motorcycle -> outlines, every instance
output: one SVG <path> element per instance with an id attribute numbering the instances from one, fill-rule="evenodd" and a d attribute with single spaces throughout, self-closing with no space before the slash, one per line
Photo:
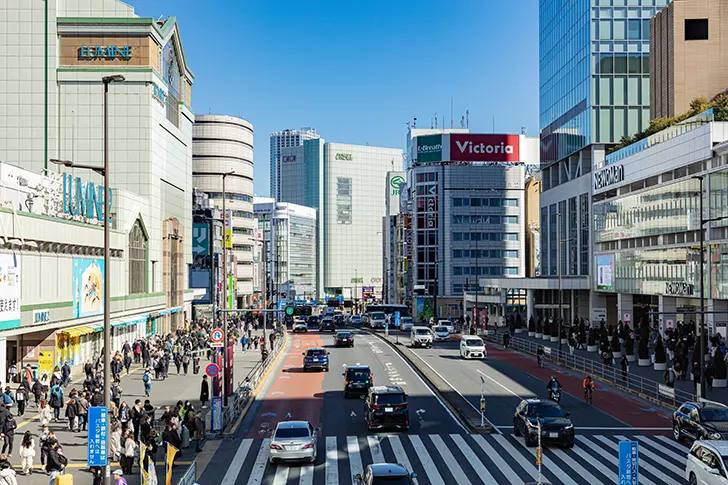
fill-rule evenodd
<path id="1" fill-rule="evenodd" d="M 557 403 L 560 403 L 561 395 L 561 391 L 558 389 L 553 389 L 549 391 L 549 398 Z"/>

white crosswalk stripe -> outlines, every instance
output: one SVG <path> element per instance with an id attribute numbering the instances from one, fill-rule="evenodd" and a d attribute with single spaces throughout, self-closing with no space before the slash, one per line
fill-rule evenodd
<path id="1" fill-rule="evenodd" d="M 337 437 L 329 436 L 319 442 L 317 464 L 268 464 L 270 439 L 245 439 L 240 442 L 227 470 L 214 481 L 223 485 L 336 485 L 353 483 L 353 476 L 365 472 L 368 465 L 375 463 L 399 463 L 418 475 L 418 484 L 443 485 L 454 483 L 465 485 L 510 485 L 537 479 L 534 448 L 525 447 L 523 439 L 510 435 L 470 435 L 453 433 L 440 435 L 417 435 L 399 434 Z M 545 447 L 543 465 L 543 481 L 568 485 L 613 485 L 618 483 L 618 442 L 622 440 L 636 440 L 639 445 L 640 485 L 685 485 L 684 466 L 687 448 L 664 437 L 636 435 L 631 436 L 579 435 L 573 449 Z"/>

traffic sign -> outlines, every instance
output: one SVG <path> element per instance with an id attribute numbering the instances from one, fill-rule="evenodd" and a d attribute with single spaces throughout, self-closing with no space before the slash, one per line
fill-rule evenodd
<path id="1" fill-rule="evenodd" d="M 620 441 L 619 446 L 619 485 L 637 485 L 639 482 L 639 443 L 636 441 Z"/>
<path id="2" fill-rule="evenodd" d="M 222 329 L 218 328 L 215 329 L 210 332 L 210 338 L 213 343 L 218 342 L 223 342 L 224 338 L 224 333 Z"/>
<path id="3" fill-rule="evenodd" d="M 215 377 L 219 374 L 220 370 L 220 368 L 218 364 L 214 363 L 211 363 L 207 365 L 205 370 L 206 374 L 210 377 Z"/>
<path id="4" fill-rule="evenodd" d="M 483 396 L 480 400 L 480 411 L 481 413 L 485 412 L 486 408 L 486 401 L 484 397 Z"/>

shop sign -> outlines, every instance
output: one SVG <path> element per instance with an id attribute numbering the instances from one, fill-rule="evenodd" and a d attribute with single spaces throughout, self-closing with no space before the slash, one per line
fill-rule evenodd
<path id="1" fill-rule="evenodd" d="M 390 185 L 392 189 L 392 195 L 399 195 L 400 193 L 400 186 L 405 183 L 405 178 L 402 176 L 398 175 L 393 177 L 390 180 Z"/>
<path id="2" fill-rule="evenodd" d="M 43 372 L 47 372 L 49 375 L 53 372 L 54 366 L 54 351 L 40 351 L 38 359 L 38 373 L 40 376 Z"/>
<path id="3" fill-rule="evenodd" d="M 282 156 L 281 159 L 282 163 L 295 163 L 297 160 L 296 155 L 284 155 L 286 156 Z"/>
<path id="4" fill-rule="evenodd" d="M 20 258 L 14 254 L 0 254 L 0 330 L 15 328 L 20 326 L 21 307 L 20 302 L 20 277 L 21 273 L 20 264 Z"/>
<path id="5" fill-rule="evenodd" d="M 166 106 L 166 93 L 165 93 L 163 88 L 154 83 L 153 85 L 153 89 L 152 94 L 153 98 L 157 100 L 162 106 Z"/>
<path id="6" fill-rule="evenodd" d="M 79 59 L 117 59 L 128 60 L 132 58 L 132 46 L 126 45 L 128 46 L 83 46 L 79 47 Z"/>
<path id="7" fill-rule="evenodd" d="M 232 210 L 226 210 L 224 221 L 224 240 L 223 244 L 225 249 L 232 249 L 233 241 L 233 219 Z"/>
<path id="8" fill-rule="evenodd" d="M 97 315 L 103 313 L 104 275 L 104 263 L 103 259 L 80 258 L 73 258 L 73 296 L 74 318 L 80 318 L 88 316 Z"/>
<path id="9" fill-rule="evenodd" d="M 75 216 L 82 216 L 91 219 L 96 219 L 103 222 L 104 204 L 104 187 L 100 186 L 96 187 L 94 183 L 85 181 L 78 177 L 74 177 L 64 172 L 63 177 L 63 212 Z M 113 191 L 109 188 L 109 213 L 113 212 Z M 108 220 L 112 221 L 111 216 Z"/>
<path id="10" fill-rule="evenodd" d="M 499 162 L 519 162 L 519 135 L 487 134 L 450 134 L 450 161 Z"/>
<path id="11" fill-rule="evenodd" d="M 599 190 L 620 182 L 624 181 L 624 165 L 612 165 L 593 173 L 594 190 Z"/>
<path id="12" fill-rule="evenodd" d="M 350 153 L 336 153 L 335 155 L 335 159 L 337 160 L 346 161 L 353 161 L 353 155 Z"/>
<path id="13" fill-rule="evenodd" d="M 693 296 L 695 291 L 695 285 L 693 284 L 682 282 L 665 282 L 665 295 L 676 296 Z"/>
<path id="14" fill-rule="evenodd" d="M 425 162 L 437 162 L 442 161 L 442 135 L 426 135 L 416 137 L 417 147 L 417 157 L 416 162 L 420 163 Z"/>
<path id="15" fill-rule="evenodd" d="M 33 324 L 42 324 L 50 322 L 50 309 L 44 309 L 42 310 L 37 310 L 33 311 Z"/>

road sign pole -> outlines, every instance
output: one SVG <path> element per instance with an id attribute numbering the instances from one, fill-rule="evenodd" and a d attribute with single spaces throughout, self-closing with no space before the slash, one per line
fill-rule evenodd
<path id="1" fill-rule="evenodd" d="M 481 428 L 483 428 L 485 424 L 484 421 L 485 404 L 484 391 L 484 379 L 481 375 L 480 379 L 481 381 L 481 395 L 480 404 L 481 424 Z"/>
<path id="2" fill-rule="evenodd" d="M 538 469 L 538 474 L 537 485 L 541 485 L 542 473 L 542 458 L 541 435 L 541 425 L 540 418 L 541 417 L 537 416 L 538 443 L 536 451 L 536 458 Z"/>

